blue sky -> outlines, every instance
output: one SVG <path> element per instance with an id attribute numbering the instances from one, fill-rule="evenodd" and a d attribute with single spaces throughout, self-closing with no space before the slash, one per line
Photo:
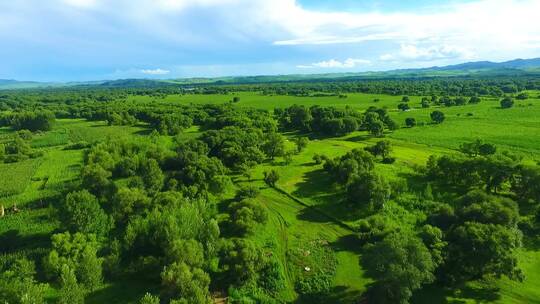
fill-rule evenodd
<path id="1" fill-rule="evenodd" d="M 23 0 L 12 1 L 0 0 L 0 79 L 51 81 L 78 81 L 125 78 L 166 78 L 237 75 L 351 72 L 432 66 L 479 60 L 501 61 L 510 59 L 540 57 L 540 0 L 457 0 L 445 1 L 423 0 L 416 1 L 314 0 Z"/>

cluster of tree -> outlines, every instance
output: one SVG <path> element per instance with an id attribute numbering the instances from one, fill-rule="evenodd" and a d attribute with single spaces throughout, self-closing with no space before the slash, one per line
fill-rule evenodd
<path id="1" fill-rule="evenodd" d="M 522 280 L 524 276 L 517 263 L 517 252 L 521 246 L 522 232 L 517 228 L 520 217 L 517 203 L 508 198 L 488 194 L 481 190 L 473 190 L 455 200 L 450 204 L 431 201 L 431 187 L 422 203 L 425 217 L 410 230 L 399 225 L 391 226 L 383 213 L 372 216 L 360 226 L 360 235 L 367 242 L 364 257 L 366 271 L 377 280 L 367 293 L 370 299 L 382 303 L 407 303 L 415 290 L 419 289 L 424 285 L 436 282 L 443 286 L 451 287 L 488 276 L 506 276 L 511 279 Z"/>
<path id="2" fill-rule="evenodd" d="M 393 163 L 395 160 L 395 158 L 391 157 L 391 153 L 393 149 L 392 146 L 391 142 L 386 140 L 381 140 L 383 141 L 378 141 L 375 145 L 366 147 L 365 146 L 364 150 L 372 154 L 376 158 L 380 156 L 382 158 L 382 162 L 385 163 Z"/>
<path id="3" fill-rule="evenodd" d="M 0 162 L 11 163 L 20 161 L 25 160 L 29 158 L 36 158 L 42 156 L 43 152 L 38 150 L 32 149 L 30 142 L 32 138 L 31 132 L 27 130 L 20 130 L 10 137 L 8 141 L 0 144 Z"/>
<path id="4" fill-rule="evenodd" d="M 0 298 L 4 303 L 23 304 L 27 303 L 44 304 L 45 302 L 45 294 L 47 286 L 46 284 L 38 283 L 36 279 L 37 274 L 36 271 L 35 263 L 25 258 L 21 258 L 14 261 L 8 265 L 4 265 L 4 267 L 0 267 Z"/>
<path id="5" fill-rule="evenodd" d="M 323 168 L 333 176 L 337 183 L 345 188 L 347 196 L 349 202 L 357 205 L 366 207 L 373 210 L 377 210 L 383 207 L 390 197 L 391 193 L 391 187 L 384 177 L 374 171 L 375 161 L 371 154 L 363 150 L 358 149 L 354 149 L 340 157 L 333 159 L 326 158 Z M 380 155 L 389 153 L 386 141 L 381 143 L 370 149 Z"/>
<path id="6" fill-rule="evenodd" d="M 428 160 L 427 170 L 429 178 L 443 184 L 463 187 L 467 188 L 478 187 L 483 187 L 489 192 L 496 192 L 510 182 L 517 170 L 520 159 L 514 155 L 507 153 L 500 153 L 496 154 L 487 154 L 486 156 L 468 157 L 446 155 L 438 157 L 433 156 Z M 466 153 L 471 153 L 468 149 Z"/>
<path id="7" fill-rule="evenodd" d="M 150 115 L 149 122 L 152 128 L 158 132 L 163 135 L 176 135 L 180 133 L 185 129 L 191 127 L 193 123 L 193 119 L 190 117 L 181 113 L 173 113 L 171 114 L 154 114 Z"/>
<path id="8" fill-rule="evenodd" d="M 7 125 L 11 126 L 14 130 L 28 130 L 32 132 L 41 131 L 47 131 L 51 130 L 55 120 L 55 116 L 53 112 L 48 111 L 44 110 L 38 111 L 27 111 L 5 115 L 2 119 L 3 122 L 2 125 Z"/>
<path id="9" fill-rule="evenodd" d="M 468 97 L 479 96 L 494 96 L 499 97 L 505 94 L 514 94 L 526 90 L 534 90 L 539 88 L 540 84 L 537 78 L 533 76 L 493 77 L 484 77 L 465 78 L 459 77 L 440 77 L 420 79 L 416 78 L 410 78 L 364 79 L 330 79 L 326 81 L 319 80 L 310 82 L 284 81 L 277 83 L 266 83 L 254 80 L 253 84 L 219 85 L 205 85 L 204 90 L 218 89 L 222 92 L 234 92 L 243 91 L 262 92 L 266 95 L 286 95 L 308 97 L 318 94 L 354 93 L 384 94 L 397 96 L 401 95 L 418 96 L 464 96 Z"/>
<path id="10" fill-rule="evenodd" d="M 120 112 L 115 112 L 107 113 L 107 117 L 106 115 L 105 121 L 107 121 L 108 125 L 134 125 L 137 123 L 137 119 L 127 111 L 124 111 Z"/>
<path id="11" fill-rule="evenodd" d="M 456 106 L 462 106 L 468 104 L 476 104 L 482 101 L 479 96 L 473 96 L 468 99 L 464 97 L 459 96 L 459 97 L 452 98 L 448 96 L 444 96 L 436 100 L 435 104 L 439 105 L 443 105 L 447 107 Z"/>
<path id="12" fill-rule="evenodd" d="M 362 122 L 362 116 L 358 112 L 348 108 L 342 109 L 338 109 L 331 107 L 326 107 L 314 106 L 307 108 L 303 106 L 294 105 L 284 109 L 278 108 L 273 111 L 276 116 L 282 129 L 287 130 L 297 130 L 303 132 L 312 132 L 325 135 L 336 136 L 347 134 L 357 130 Z"/>
<path id="13" fill-rule="evenodd" d="M 379 137 L 383 136 L 385 128 L 389 130 L 395 130 L 399 128 L 399 125 L 395 121 L 391 119 L 386 109 L 378 108 L 374 107 L 370 107 L 365 111 L 362 122 L 361 129 L 367 131 L 374 136 Z"/>
<path id="14" fill-rule="evenodd" d="M 205 111 L 217 113 L 214 117 L 201 115 L 196 118 L 209 129 L 196 139 L 175 138 L 173 148 L 161 146 L 150 137 L 140 140 L 124 139 L 106 140 L 92 145 L 84 151 L 84 165 L 81 170 L 80 185 L 70 190 L 56 207 L 65 231 L 53 235 L 51 249 L 42 262 L 43 273 L 49 282 L 60 288 L 58 293 L 60 303 L 83 303 L 87 294 L 100 287 L 103 281 L 126 276 L 137 276 L 152 285 L 161 286 L 159 295 L 147 295 L 143 301 L 199 303 L 211 303 L 210 283 L 225 289 L 230 288 L 231 298 L 250 299 L 256 301 L 269 300 L 285 286 L 281 263 L 269 253 L 274 249 L 256 245 L 246 238 L 257 226 L 265 223 L 267 219 L 266 211 L 256 199 L 259 189 L 243 188 L 238 193 L 236 202 L 230 204 L 228 220 L 218 224 L 214 200 L 231 188 L 229 173 L 233 170 L 240 172 L 266 159 L 282 155 L 285 141 L 283 136 L 275 132 L 276 126 L 267 113 L 256 111 L 244 116 L 245 112 L 233 113 L 228 108 L 210 107 Z M 21 284 L 1 292 L 11 292 L 15 298 L 28 288 L 43 289 L 31 276 L 20 275 Z M 307 138 L 298 138 L 296 150 L 301 151 L 307 144 Z M 270 180 L 277 181 L 278 175 L 274 171 Z M 20 280 L 8 272 L 10 280 Z M 227 237 L 222 236 L 221 230 L 226 229 Z M 143 121 L 149 117 L 140 112 Z"/>

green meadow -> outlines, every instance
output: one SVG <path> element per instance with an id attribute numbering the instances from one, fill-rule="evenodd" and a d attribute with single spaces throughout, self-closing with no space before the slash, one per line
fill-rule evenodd
<path id="1" fill-rule="evenodd" d="M 318 137 L 312 139 L 306 149 L 293 157 L 292 162 L 286 165 L 281 157 L 262 163 L 251 170 L 252 177 L 235 176 L 233 180 L 236 187 L 252 183 L 262 190 L 256 199 L 268 212 L 268 222 L 258 228 L 249 238 L 276 255 L 285 274 L 286 287 L 278 295 L 282 302 L 313 303 L 314 299 L 300 296 L 295 290 L 295 282 L 321 269 L 332 273 L 332 294 L 316 300 L 321 303 L 356 303 L 373 281 L 365 272 L 362 262 L 363 250 L 354 237 L 362 210 L 353 211 L 343 201 L 343 193 L 322 167 L 313 161 L 314 154 L 323 154 L 332 158 L 342 155 L 355 148 L 363 148 L 379 141 L 365 132 L 357 131 L 345 136 L 328 138 Z M 393 155 L 396 160 L 393 164 L 376 163 L 377 170 L 391 181 L 400 177 L 414 174 L 418 167 L 423 166 L 431 155 L 455 154 L 461 143 L 479 138 L 494 144 L 501 150 L 508 150 L 519 154 L 532 164 L 540 160 L 540 99 L 536 98 L 520 101 L 511 109 L 501 110 L 498 99 L 485 98 L 478 104 L 445 108 L 434 107 L 423 109 L 420 105 L 421 96 L 411 96 L 410 111 L 399 111 L 400 96 L 373 94 L 347 94 L 347 98 L 324 97 L 265 96 L 258 93 L 241 92 L 227 95 L 172 95 L 159 99 L 147 96 L 129 97 L 129 102 L 188 105 L 219 104 L 228 103 L 235 95 L 240 98 L 235 107 L 269 110 L 295 105 L 352 108 L 361 112 L 372 106 L 387 108 L 390 115 L 402 127 L 385 135 L 393 145 Z M 123 126 L 110 126 L 105 122 L 92 122 L 81 119 L 57 119 L 53 130 L 33 135 L 31 146 L 45 154 L 41 157 L 10 164 L 0 164 L 0 203 L 7 208 L 16 205 L 22 212 L 0 219 L 0 245 L 10 242 L 6 255 L 16 257 L 19 251 L 38 252 L 49 248 L 48 238 L 60 228 L 60 223 L 53 219 L 54 208 L 34 209 L 32 206 L 60 200 L 62 191 L 76 183 L 83 163 L 83 150 L 66 150 L 67 145 L 78 142 L 94 143 L 108 139 L 130 138 L 141 142 L 149 130 L 147 125 Z M 413 295 L 412 303 L 540 303 L 540 250 L 535 246 L 527 244 L 519 253 L 519 264 L 525 275 L 525 280 L 520 282 L 494 278 L 489 290 L 483 287 L 484 282 L 471 282 L 452 291 L 436 286 L 427 286 Z M 87 303 L 135 303 L 146 291 L 139 280 L 128 284 L 124 281 L 110 282 L 88 296 Z M 390 200 L 385 211 L 395 219 L 395 225 L 404 225 L 414 220 L 397 201 Z M 263 181 L 263 173 L 272 169 L 280 173 L 280 178 L 275 188 L 267 187 Z M 431 125 L 429 115 L 435 108 L 443 111 L 447 118 L 441 125 Z M 196 127 L 192 127 L 179 136 L 196 139 L 202 132 Z M 414 117 L 420 125 L 410 128 L 404 127 L 405 118 Z M 287 145 L 292 148 L 298 133 L 286 133 Z M 0 140 L 13 134 L 6 128 L 0 128 Z M 165 146 L 172 144 L 172 136 L 159 136 Z M 50 296 L 54 300 L 56 291 L 51 287 Z M 531 97 L 538 96 L 538 92 L 531 92 Z M 326 265 L 335 260 L 335 265 Z"/>

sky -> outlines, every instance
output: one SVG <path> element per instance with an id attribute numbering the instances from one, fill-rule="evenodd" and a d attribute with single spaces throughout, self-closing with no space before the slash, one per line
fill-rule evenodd
<path id="1" fill-rule="evenodd" d="M 437 66 L 480 60 L 500 61 L 540 57 L 540 0 L 417 0 L 380 0 L 376 1 L 356 0 L 0 0 L 0 79 L 8 79 L 63 82 L 131 78 L 171 78 L 350 72 L 356 72 Z"/>

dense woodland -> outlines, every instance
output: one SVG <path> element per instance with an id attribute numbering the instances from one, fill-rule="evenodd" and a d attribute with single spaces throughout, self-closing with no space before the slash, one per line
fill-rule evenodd
<path id="1" fill-rule="evenodd" d="M 340 199 L 335 202 L 355 218 L 345 221 L 314 206 L 309 210 L 350 232 L 349 239 L 370 282 L 353 300 L 360 303 L 409 303 L 415 293 L 427 287 L 453 290 L 473 281 L 491 282 L 504 276 L 518 284 L 527 278 L 518 261 L 518 251 L 536 241 L 540 227 L 540 168 L 535 158 L 494 144 L 488 139 L 468 138 L 455 150 L 431 155 L 424 163 L 408 165 L 412 173 L 388 177 L 400 157 L 388 135 L 399 129 L 434 128 L 448 124 L 446 109 L 492 102 L 497 111 L 512 111 L 518 102 L 528 103 L 540 86 L 538 78 L 496 78 L 492 79 L 449 79 L 395 80 L 229 85 L 174 86 L 145 88 L 79 87 L 80 88 L 0 91 L 1 163 L 16 165 L 48 157 L 51 148 L 36 146 L 32 140 L 53 131 L 64 119 L 106 123 L 107 127 L 142 127 L 141 135 L 76 141 L 60 146 L 62 151 L 80 151 L 83 159 L 77 176 L 48 197 L 35 197 L 25 206 L 16 206 L 8 193 L 2 194 L 0 223 L 37 209 L 47 210 L 47 220 L 60 222 L 39 250 L 26 250 L 22 237 L 3 227 L 0 237 L 0 303 L 82 303 L 106 284 L 134 280 L 142 282 L 143 293 L 135 303 L 210 303 L 226 298 L 229 303 L 337 302 L 333 281 L 338 261 L 333 249 L 319 240 L 301 255 L 280 256 L 277 241 L 262 243 L 254 239 L 261 230 L 273 224 L 268 209 L 259 199 L 266 188 L 293 197 L 280 183 L 282 171 L 316 142 L 360 133 L 366 146 L 335 155 L 327 155 L 324 150 L 310 155 L 309 166 L 318 166 L 318 175 L 306 178 L 330 180 L 321 190 L 336 193 Z M 376 100 L 367 100 L 370 106 L 361 111 L 352 107 L 291 105 L 270 110 L 235 106 L 243 101 L 234 92 L 254 92 L 263 96 L 278 95 L 317 99 L 331 96 L 346 100 L 353 93 L 392 95 L 396 101 L 394 107 L 383 106 Z M 218 104 L 175 104 L 162 101 L 168 95 L 222 94 L 229 101 Z M 418 121 L 413 116 L 398 121 L 393 113 L 407 113 L 416 108 L 428 110 L 429 121 Z M 303 265 L 293 275 L 284 260 L 293 262 L 305 258 L 317 259 L 318 266 Z M 291 279 L 295 296 L 286 298 Z M 146 102 L 134 102 L 133 97 L 148 97 Z M 186 136 L 193 127 L 198 129 L 196 136 Z M 410 100 L 419 95 L 420 102 Z"/>

